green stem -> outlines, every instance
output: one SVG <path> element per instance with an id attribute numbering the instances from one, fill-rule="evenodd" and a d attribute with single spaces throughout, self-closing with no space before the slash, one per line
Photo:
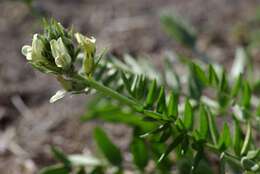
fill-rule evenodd
<path id="1" fill-rule="evenodd" d="M 119 93 L 111 89 L 96 81 L 91 78 L 85 78 L 79 75 L 75 75 L 74 78 L 80 82 L 82 83 L 83 82 L 87 87 L 91 87 L 91 88 L 95 89 L 100 92 L 115 99 L 133 107 L 137 107 L 138 105 L 139 104 L 135 101 L 127 97 L 122 95 Z"/>

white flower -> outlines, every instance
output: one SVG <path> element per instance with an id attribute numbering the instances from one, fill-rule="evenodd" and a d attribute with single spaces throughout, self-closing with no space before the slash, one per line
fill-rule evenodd
<path id="1" fill-rule="evenodd" d="M 56 39 L 58 40 L 51 40 L 50 43 L 52 55 L 53 56 L 55 60 L 55 65 L 56 63 L 57 67 L 64 68 L 66 68 L 70 66 L 71 62 L 71 58 L 66 47 L 61 38 Z"/>
<path id="2" fill-rule="evenodd" d="M 38 34 L 34 34 L 32 42 L 32 46 L 26 45 L 22 47 L 22 54 L 27 57 L 25 58 L 30 61 L 38 60 L 42 60 L 45 59 L 43 55 L 42 57 L 42 52 L 44 48 L 44 44 L 41 39 L 38 38 Z"/>
<path id="3" fill-rule="evenodd" d="M 22 48 L 22 54 L 27 57 L 25 58 L 30 61 L 31 59 L 32 61 L 32 47 L 28 45 L 24 45 Z"/>

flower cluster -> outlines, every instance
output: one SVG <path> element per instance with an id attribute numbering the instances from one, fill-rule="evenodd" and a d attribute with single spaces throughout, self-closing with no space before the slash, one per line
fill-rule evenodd
<path id="1" fill-rule="evenodd" d="M 93 73 L 95 65 L 95 56 L 96 48 L 95 43 L 96 39 L 92 37 L 90 38 L 86 37 L 79 33 L 74 34 L 78 44 L 73 43 L 74 38 L 72 30 L 67 30 L 59 23 L 54 20 L 49 21 L 51 22 L 44 21 L 44 30 L 43 34 L 33 34 L 32 45 L 26 45 L 22 47 L 22 53 L 26 58 L 31 65 L 40 71 L 45 73 L 49 73 L 57 75 L 64 75 L 68 76 L 76 72 L 75 69 L 74 62 L 78 57 L 78 53 L 82 50 L 84 57 L 82 63 L 82 67 L 84 72 L 86 76 L 90 76 Z M 58 78 L 61 79 L 61 77 Z"/>

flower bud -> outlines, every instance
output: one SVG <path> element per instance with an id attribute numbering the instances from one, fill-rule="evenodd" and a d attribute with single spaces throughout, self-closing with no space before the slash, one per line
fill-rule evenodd
<path id="1" fill-rule="evenodd" d="M 76 32 L 75 37 L 77 41 L 80 45 L 82 48 L 84 52 L 83 67 L 84 71 L 87 75 L 91 75 L 93 73 L 94 69 L 94 59 L 96 48 L 96 44 L 95 46 L 96 39 L 93 37 L 90 38 L 86 37 L 79 33 L 77 33 Z"/>
<path id="2" fill-rule="evenodd" d="M 40 38 L 39 39 L 38 34 L 34 34 L 32 42 L 32 46 L 26 45 L 22 47 L 22 54 L 27 57 L 25 58 L 30 61 L 34 61 L 43 60 L 45 59 L 43 55 L 42 57 L 42 53 L 44 49 L 44 44 Z"/>
<path id="3" fill-rule="evenodd" d="M 71 56 L 70 56 L 66 47 L 61 38 L 56 39 L 58 40 L 51 40 L 50 43 L 52 55 L 54 57 L 55 61 L 55 63 L 57 66 L 58 67 L 66 69 L 66 68 L 70 67 L 71 63 Z"/>

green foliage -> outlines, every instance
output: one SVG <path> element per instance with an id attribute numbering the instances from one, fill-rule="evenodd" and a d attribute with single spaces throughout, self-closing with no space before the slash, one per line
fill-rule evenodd
<path id="1" fill-rule="evenodd" d="M 116 166 L 121 167 L 122 163 L 122 156 L 120 151 L 111 141 L 102 129 L 98 128 L 95 128 L 94 133 L 94 138 L 98 147 L 102 153 L 103 153 L 106 158 L 111 164 Z"/>
<path id="2" fill-rule="evenodd" d="M 194 31 L 191 30 L 190 26 L 187 26 L 187 24 L 184 24 L 178 17 L 174 16 L 163 15 L 162 17 L 161 15 L 161 21 L 163 25 L 163 26 L 169 35 L 173 38 L 179 43 L 183 45 L 191 48 L 194 47 L 196 40 L 196 34 L 195 36 Z"/>
<path id="3" fill-rule="evenodd" d="M 254 82 L 247 79 L 244 69 L 248 69 L 252 66 L 242 61 L 237 61 L 235 65 L 242 63 L 233 75 L 218 64 L 208 64 L 197 60 L 193 61 L 177 54 L 175 58 L 165 58 L 166 68 L 159 71 L 149 64 L 148 60 L 136 60 L 127 54 L 120 60 L 110 55 L 106 55 L 104 59 L 100 60 L 103 54 L 96 56 L 94 39 L 85 37 L 77 32 L 76 37 L 78 44 L 75 43 L 72 31 L 64 28 L 54 20 L 45 24 L 44 34 L 35 36 L 32 45 L 23 47 L 23 53 L 31 64 L 38 70 L 55 76 L 63 88 L 62 95 L 55 96 L 54 99 L 59 99 L 68 95 L 79 94 L 87 94 L 97 92 L 88 104 L 88 112 L 82 116 L 82 121 L 96 119 L 116 123 L 122 123 L 132 127 L 133 133 L 130 148 L 134 168 L 142 173 L 146 173 L 146 167 L 150 161 L 155 164 L 154 171 L 160 173 L 170 173 L 176 170 L 185 173 L 213 173 L 211 168 L 212 162 L 209 157 L 213 154 L 219 157 L 219 167 L 221 173 L 229 172 L 259 172 L 259 152 L 254 141 L 256 133 L 259 129 L 259 97 L 254 91 Z M 52 148 L 53 156 L 62 164 L 57 166 L 51 166 L 42 170 L 43 174 L 50 173 L 71 172 L 75 167 L 79 173 L 105 173 L 113 169 L 115 173 L 123 173 L 124 160 L 119 148 L 112 142 L 101 128 L 96 128 L 93 135 L 97 146 L 102 155 L 98 157 L 87 158 L 83 156 L 67 156 L 60 149 Z M 162 22 L 170 34 L 180 43 L 190 48 L 194 47 L 196 37 L 185 26 L 169 16 L 162 16 Z M 176 72 L 175 62 L 184 62 L 187 72 L 180 75 Z M 179 164 L 178 161 L 186 161 L 190 159 L 187 164 Z M 51 42 L 58 45 L 51 48 Z M 182 168 L 187 165 L 186 171 Z"/>
<path id="4" fill-rule="evenodd" d="M 140 169 L 138 170 L 144 171 L 145 168 L 148 163 L 149 159 L 149 156 L 147 148 L 144 141 L 139 138 L 134 138 L 130 146 L 131 148 L 131 150 L 133 157 L 134 164 Z"/>

